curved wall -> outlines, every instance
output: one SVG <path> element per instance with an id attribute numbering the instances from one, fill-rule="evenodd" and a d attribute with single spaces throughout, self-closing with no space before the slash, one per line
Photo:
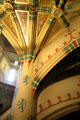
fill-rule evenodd
<path id="1" fill-rule="evenodd" d="M 40 120 L 48 120 L 52 118 L 57 118 L 55 117 L 60 116 L 67 113 L 68 112 L 72 111 L 79 108 L 80 106 L 80 75 L 76 75 L 76 76 L 71 77 L 63 80 L 54 84 L 53 84 L 46 88 L 42 91 L 38 98 L 37 113 L 37 119 Z"/>

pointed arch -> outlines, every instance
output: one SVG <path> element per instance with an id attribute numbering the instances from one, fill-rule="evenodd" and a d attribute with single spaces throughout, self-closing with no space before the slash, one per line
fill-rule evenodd
<path id="1" fill-rule="evenodd" d="M 68 29 L 65 28 L 58 33 L 58 36 L 53 37 L 55 36 L 53 36 L 51 40 L 49 41 L 51 42 L 45 43 L 45 44 L 44 48 L 41 50 L 35 61 L 34 66 L 34 78 L 32 83 L 32 87 L 33 85 L 34 89 L 37 89 L 38 86 L 41 81 L 54 66 L 58 63 L 66 56 L 74 50 L 80 46 L 80 31 L 78 27 L 80 26 L 79 23 L 79 21 L 80 17 L 74 21 Z M 36 65 L 37 67 L 37 68 L 35 67 Z"/>

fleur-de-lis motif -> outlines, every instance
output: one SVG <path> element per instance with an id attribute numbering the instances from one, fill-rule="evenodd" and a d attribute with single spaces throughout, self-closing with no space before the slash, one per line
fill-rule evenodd
<path id="1" fill-rule="evenodd" d="M 21 100 L 19 100 L 17 105 L 20 112 L 24 112 L 24 111 L 26 107 L 26 101 L 23 97 Z"/>
<path id="2" fill-rule="evenodd" d="M 26 75 L 23 80 L 23 82 L 26 86 L 28 83 L 29 76 Z"/>

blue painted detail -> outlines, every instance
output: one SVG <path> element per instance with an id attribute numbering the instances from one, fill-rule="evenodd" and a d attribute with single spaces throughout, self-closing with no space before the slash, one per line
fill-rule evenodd
<path id="1" fill-rule="evenodd" d="M 23 80 L 23 82 L 26 86 L 28 83 L 29 76 L 26 75 Z"/>
<path id="2" fill-rule="evenodd" d="M 18 110 L 21 112 L 25 112 L 24 111 L 26 107 L 26 101 L 23 97 L 20 101 L 19 99 L 17 106 L 18 106 Z"/>

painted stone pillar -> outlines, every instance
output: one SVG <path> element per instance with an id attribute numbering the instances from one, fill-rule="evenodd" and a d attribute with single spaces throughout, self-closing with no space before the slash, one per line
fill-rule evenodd
<path id="1" fill-rule="evenodd" d="M 24 62 L 21 75 L 19 82 L 19 86 L 18 84 L 16 99 L 14 96 L 14 99 L 12 111 L 10 116 L 8 120 L 36 120 L 36 106 L 37 108 L 36 102 L 36 98 L 33 93 L 32 81 L 33 79 L 33 63 L 32 61 L 29 67 L 28 60 L 27 60 L 25 61 Z"/>

